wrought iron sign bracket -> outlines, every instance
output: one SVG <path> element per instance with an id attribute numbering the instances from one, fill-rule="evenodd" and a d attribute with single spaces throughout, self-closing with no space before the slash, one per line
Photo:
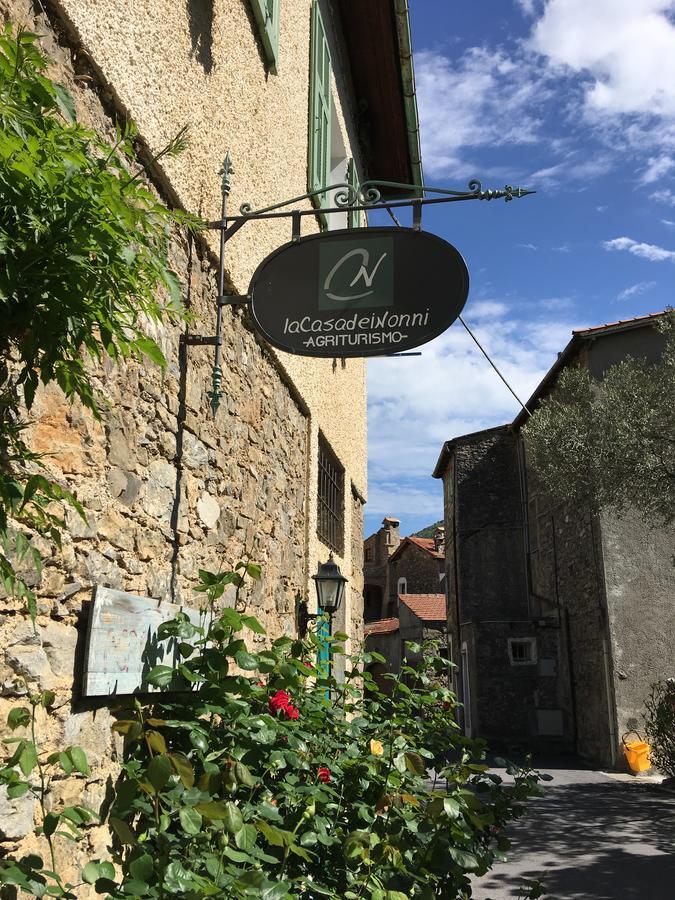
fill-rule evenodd
<path id="1" fill-rule="evenodd" d="M 225 295 L 225 245 L 247 222 L 281 218 L 291 218 L 291 238 L 293 242 L 301 241 L 301 221 L 304 216 L 323 216 L 333 213 L 387 211 L 391 214 L 394 209 L 412 207 L 412 229 L 420 232 L 422 225 L 422 207 L 429 205 L 474 200 L 487 201 L 502 199 L 507 202 L 536 192 L 507 185 L 502 189 L 483 189 L 480 181 L 474 179 L 468 182 L 468 190 L 462 191 L 377 180 L 369 180 L 357 186 L 342 183 L 326 186 L 257 210 L 249 203 L 242 203 L 238 215 L 227 216 L 227 207 L 234 167 L 228 150 L 220 172 L 222 179 L 222 207 L 220 220 L 207 223 L 208 229 L 220 231 L 220 245 L 215 336 L 182 335 L 185 346 L 215 346 L 211 391 L 207 392 L 214 417 L 218 409 L 223 393 L 221 389 L 222 381 L 221 355 L 222 339 L 222 309 L 227 306 L 242 306 L 251 303 L 251 295 Z M 399 191 L 409 196 L 400 200 L 386 200 L 382 198 L 382 189 L 389 191 Z M 317 205 L 311 209 L 287 209 L 308 200 Z M 328 206 L 326 202 L 330 196 L 335 206 Z M 417 355 L 401 353 L 392 356 Z"/>

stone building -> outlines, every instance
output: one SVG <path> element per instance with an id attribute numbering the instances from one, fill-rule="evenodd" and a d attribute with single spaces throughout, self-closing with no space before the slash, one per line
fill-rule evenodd
<path id="1" fill-rule="evenodd" d="M 386 516 L 379 530 L 364 540 L 364 566 L 363 570 L 364 584 L 364 621 L 369 622 L 382 618 L 384 609 L 388 604 L 388 599 L 390 595 L 390 571 L 389 562 L 393 553 L 397 550 L 401 541 L 400 536 L 400 520 Z"/>
<path id="2" fill-rule="evenodd" d="M 446 647 L 446 624 L 444 582 L 444 536 L 442 527 L 436 530 L 435 538 L 399 537 L 400 520 L 387 517 L 379 530 L 364 541 L 364 612 L 366 648 L 382 654 L 387 662 L 374 664 L 370 669 L 382 686 L 387 687 L 381 676 L 386 672 L 398 673 L 405 654 L 404 647 L 407 641 L 418 643 L 433 638 Z"/>
<path id="3" fill-rule="evenodd" d="M 312 574 L 331 551 L 349 581 L 348 595 L 335 625 L 357 641 L 362 637 L 363 505 L 367 494 L 365 363 L 356 359 L 308 359 L 273 350 L 253 331 L 248 313 L 229 306 L 223 310 L 223 396 L 215 418 L 210 409 L 212 347 L 185 347 L 181 333 L 214 334 L 218 232 L 194 239 L 178 230 L 171 236 L 170 257 L 192 316 L 188 326 L 157 325 L 152 333 L 169 363 L 164 373 L 145 361 L 106 362 L 92 373 L 106 405 L 101 422 L 50 386 L 35 401 L 30 448 L 45 453 L 51 475 L 75 492 L 89 514 L 86 523 L 70 515 L 62 553 L 42 547 L 48 557 L 41 578 L 34 577 L 38 599 L 38 627 L 34 633 L 20 606 L 7 599 L 0 620 L 1 719 L 14 701 L 17 676 L 57 692 L 60 713 L 46 741 L 55 745 L 82 744 L 89 753 L 93 774 L 74 789 L 96 808 L 117 752 L 105 699 L 98 705 L 80 698 L 82 657 L 92 586 L 100 585 L 189 606 L 198 568 L 218 570 L 246 556 L 262 566 L 263 576 L 240 600 L 276 636 L 295 633 L 296 595 L 313 600 Z M 422 179 L 406 5 L 392 0 L 353 5 L 343 0 L 296 0 L 286 3 L 243 0 L 129 3 L 123 0 L 0 1 L 0 15 L 42 35 L 41 44 L 53 62 L 49 74 L 72 91 L 80 121 L 114 142 L 116 121 L 134 120 L 145 159 L 158 152 L 187 123 L 191 142 L 182 156 L 162 158 L 151 186 L 163 200 L 214 221 L 221 217 L 220 175 L 226 150 L 234 162 L 230 210 L 247 202 L 257 209 L 329 184 L 373 178 L 416 185 Z M 226 245 L 227 292 L 246 294 L 251 274 L 264 257 L 292 237 L 288 219 L 248 223 Z M 32 826 L 35 810 L 29 795 L 12 804 L 0 794 L 0 848 L 15 845 Z M 367 224 L 359 213 L 321 214 L 302 219 L 303 232 Z M 87 857 L 105 855 L 106 832 L 91 829 Z M 58 805 L 70 785 L 58 782 L 49 801 Z M 312 209 L 309 199 L 297 208 Z"/>
<path id="4" fill-rule="evenodd" d="M 621 734 L 640 726 L 651 682 L 675 673 L 675 637 L 672 602 L 675 591 L 672 564 L 673 533 L 646 525 L 635 512 L 619 517 L 609 509 L 554 504 L 532 471 L 521 429 L 528 416 L 523 411 L 512 424 L 454 438 L 444 445 L 433 475 L 444 480 L 448 628 L 456 689 L 464 705 L 465 732 L 515 746 L 566 749 L 606 766 L 618 764 Z M 628 355 L 653 361 L 661 354 L 664 336 L 654 328 L 654 315 L 619 323 L 577 331 L 526 405 L 531 412 L 554 385 L 557 374 L 566 366 L 583 365 L 596 377 Z"/>

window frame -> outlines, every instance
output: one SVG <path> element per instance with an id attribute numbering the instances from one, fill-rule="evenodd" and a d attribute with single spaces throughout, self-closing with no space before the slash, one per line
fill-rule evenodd
<path id="1" fill-rule="evenodd" d="M 313 192 L 327 185 L 331 170 L 332 84 L 332 62 L 324 25 L 319 6 L 318 0 L 313 0 L 311 11 L 308 145 L 308 167 L 307 172 L 308 192 Z M 320 211 L 329 205 L 327 192 L 312 196 L 313 205 L 319 210 L 319 220 L 324 228 L 327 224 L 326 215 Z"/>
<path id="2" fill-rule="evenodd" d="M 509 661 L 512 666 L 537 665 L 537 641 L 536 637 L 520 637 L 518 638 L 508 638 L 508 648 Z M 530 658 L 526 659 L 515 659 L 513 649 L 514 645 L 530 646 Z"/>
<path id="3" fill-rule="evenodd" d="M 318 478 L 317 489 L 317 510 L 316 533 L 320 541 L 340 556 L 344 554 L 345 522 L 345 469 L 321 432 L 320 431 L 318 445 L 317 474 Z"/>
<path id="4" fill-rule="evenodd" d="M 278 75 L 279 47 L 280 6 L 281 0 L 249 0 L 254 16 L 268 70 L 271 74 Z"/>

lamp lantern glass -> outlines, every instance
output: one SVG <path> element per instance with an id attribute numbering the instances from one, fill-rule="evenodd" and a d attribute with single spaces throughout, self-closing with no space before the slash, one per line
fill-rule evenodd
<path id="1" fill-rule="evenodd" d="M 326 563 L 320 564 L 317 574 L 312 576 L 316 586 L 318 607 L 331 616 L 335 614 L 339 608 L 344 597 L 345 585 L 348 579 L 343 576 L 331 553 L 329 559 Z"/>

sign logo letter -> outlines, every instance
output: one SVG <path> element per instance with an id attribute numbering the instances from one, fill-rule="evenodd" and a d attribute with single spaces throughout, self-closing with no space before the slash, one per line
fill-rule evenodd
<path id="1" fill-rule="evenodd" d="M 327 297 L 335 301 L 344 302 L 355 301 L 366 297 L 373 293 L 372 285 L 380 265 L 388 254 L 383 252 L 369 273 L 368 268 L 370 260 L 370 252 L 364 248 L 357 248 L 348 252 L 338 260 L 328 274 L 324 282 L 324 288 Z M 362 262 L 358 271 L 348 286 L 353 287 L 362 279 L 367 291 L 358 294 L 346 296 L 331 292 L 332 282 L 336 274 L 347 261 L 355 256 L 361 258 Z"/>

